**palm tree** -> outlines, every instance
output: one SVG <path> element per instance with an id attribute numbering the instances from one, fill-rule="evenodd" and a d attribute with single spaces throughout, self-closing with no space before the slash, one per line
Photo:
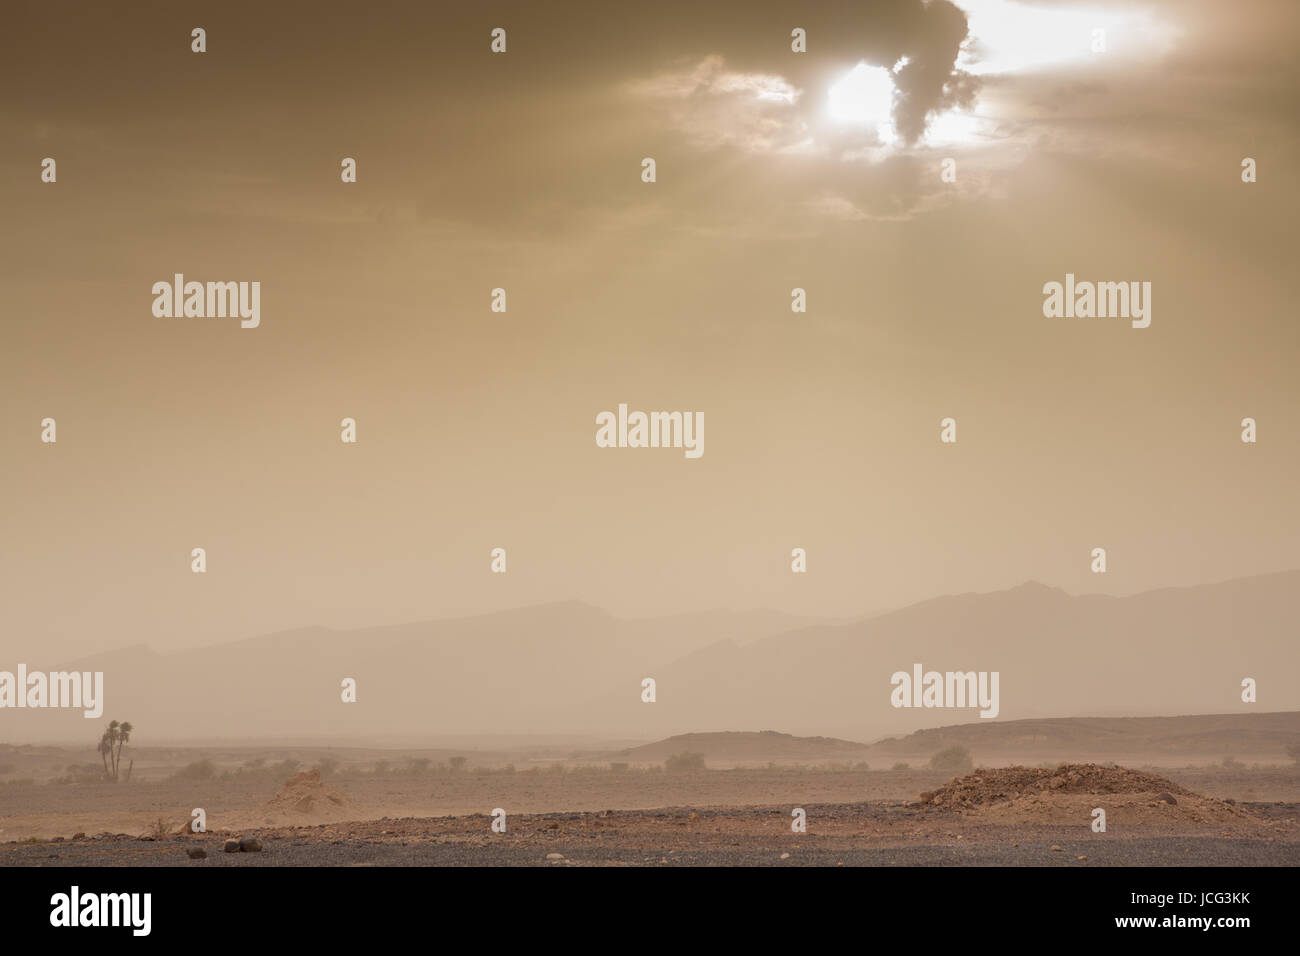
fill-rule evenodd
<path id="1" fill-rule="evenodd" d="M 119 722 L 113 719 L 103 734 L 97 749 L 104 763 L 106 776 L 117 783 L 119 777 L 121 750 L 124 744 L 129 742 L 130 734 L 134 728 L 130 722 Z"/>
<path id="2" fill-rule="evenodd" d="M 117 780 L 120 769 L 120 758 L 123 745 L 129 742 L 130 736 L 134 726 L 129 722 L 122 722 L 118 729 L 117 753 L 114 762 L 114 779 Z"/>
<path id="3" fill-rule="evenodd" d="M 108 779 L 111 775 L 108 765 L 108 756 L 112 749 L 110 741 L 110 732 L 106 730 L 102 736 L 98 746 L 98 751 L 101 756 L 104 768 L 105 779 Z"/>

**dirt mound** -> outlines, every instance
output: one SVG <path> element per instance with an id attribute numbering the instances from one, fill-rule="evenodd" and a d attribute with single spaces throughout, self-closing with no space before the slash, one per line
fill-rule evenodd
<path id="1" fill-rule="evenodd" d="M 937 806 L 976 807 L 1006 802 L 1022 796 L 1083 793 L 1090 794 L 1165 794 L 1176 797 L 1196 795 L 1165 778 L 1121 767 L 1108 767 L 1095 764 L 1062 764 L 1054 769 L 1015 767 L 976 771 L 952 781 L 935 791 L 921 794 L 921 802 Z"/>
<path id="2" fill-rule="evenodd" d="M 314 769 L 296 774 L 286 780 L 283 790 L 270 800 L 261 805 L 256 812 L 259 816 L 277 821 L 286 820 L 304 822 L 309 820 L 313 822 L 343 819 L 354 809 L 350 800 L 343 794 L 321 783 L 319 770 Z"/>
<path id="3" fill-rule="evenodd" d="M 1091 824 L 1096 807 L 1105 810 L 1108 825 L 1155 825 L 1256 826 L 1264 824 L 1234 805 L 1201 796 L 1162 777 L 1125 768 L 1085 764 L 1063 764 L 1052 770 L 1015 767 L 977 771 L 952 781 L 938 790 L 921 794 L 921 802 L 931 807 L 953 809 L 995 823 Z"/>

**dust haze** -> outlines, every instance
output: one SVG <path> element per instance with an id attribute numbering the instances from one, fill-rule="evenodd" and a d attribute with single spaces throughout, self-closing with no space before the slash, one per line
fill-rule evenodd
<path id="1" fill-rule="evenodd" d="M 0 44 L 2 348 L 0 363 L 0 861 L 89 864 L 343 863 L 331 841 L 355 835 L 369 863 L 533 863 L 771 862 L 952 864 L 957 831 L 984 863 L 1165 863 L 1171 840 L 1199 859 L 1295 864 L 1300 793 L 1300 512 L 1293 488 L 1300 469 L 1300 336 L 1293 319 L 1300 10 L 1289 4 L 948 2 L 686 4 L 317 5 L 304 12 L 237 1 L 203 12 L 155 2 L 80 13 L 19 0 Z M 596 443 L 597 414 L 620 406 L 700 411 L 708 422 L 704 455 Z M 260 284 L 260 321 L 152 313 L 150 288 L 174 277 Z M 1152 320 L 1045 316 L 1043 289 L 1065 278 L 1150 284 Z M 912 670 L 998 676 L 994 713 L 896 692 Z M 22 673 L 103 675 L 102 713 L 28 703 Z M 1121 836 L 1085 851 L 1096 794 L 1110 794 Z M 854 86 L 862 75 L 893 86 L 885 114 Z M 225 839 L 252 834 L 264 849 L 225 854 Z"/>

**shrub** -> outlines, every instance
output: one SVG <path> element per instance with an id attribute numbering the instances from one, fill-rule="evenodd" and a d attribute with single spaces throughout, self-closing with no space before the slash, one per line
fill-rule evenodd
<path id="1" fill-rule="evenodd" d="M 665 762 L 664 769 L 669 772 L 686 772 L 706 769 L 703 753 L 685 752 L 669 756 Z"/>
<path id="2" fill-rule="evenodd" d="M 931 769 L 950 773 L 968 773 L 973 767 L 973 761 L 968 749 L 959 745 L 954 745 L 935 753 L 930 759 L 929 764 Z"/>
<path id="3" fill-rule="evenodd" d="M 172 779 L 178 781 L 209 780 L 216 776 L 216 769 L 212 761 L 206 758 L 191 763 L 172 774 Z"/>
<path id="4" fill-rule="evenodd" d="M 94 764 L 78 765 L 73 764 L 66 767 L 67 775 L 53 778 L 49 782 L 58 785 L 69 785 L 99 783 L 106 779 L 102 767 Z"/>
<path id="5" fill-rule="evenodd" d="M 898 762 L 894 764 L 892 769 L 895 771 L 906 771 L 910 770 L 910 765 L 906 762 Z"/>

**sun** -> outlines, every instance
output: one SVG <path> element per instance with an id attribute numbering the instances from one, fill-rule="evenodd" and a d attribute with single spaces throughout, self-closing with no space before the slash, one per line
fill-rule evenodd
<path id="1" fill-rule="evenodd" d="M 897 139 L 892 119 L 896 89 L 893 75 L 889 69 L 861 62 L 842 79 L 829 88 L 828 109 L 831 118 L 841 124 L 874 128 L 882 142 L 889 143 Z"/>

